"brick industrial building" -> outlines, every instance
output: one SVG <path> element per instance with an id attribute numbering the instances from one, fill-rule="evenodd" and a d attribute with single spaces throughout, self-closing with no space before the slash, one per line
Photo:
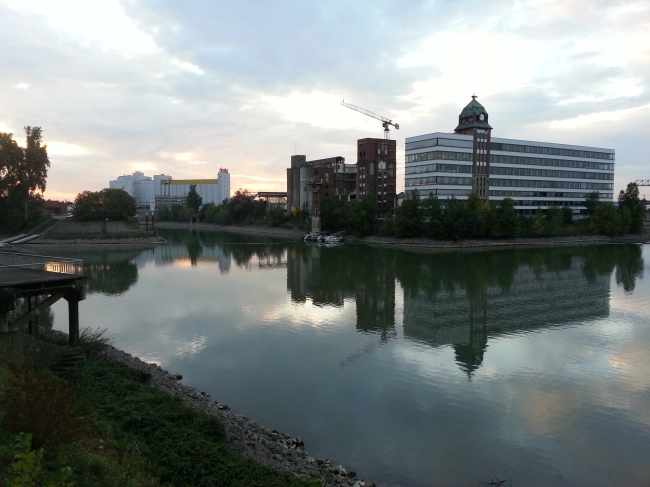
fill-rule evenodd
<path id="1" fill-rule="evenodd" d="M 396 188 L 396 140 L 366 138 L 357 141 L 357 164 L 346 164 L 344 158 L 340 156 L 308 161 L 305 155 L 291 155 L 291 165 L 287 170 L 287 208 L 297 207 L 307 208 L 313 216 L 319 215 L 323 199 L 332 197 L 345 202 L 373 194 L 376 201 L 377 217 L 384 217 L 394 211 Z"/>

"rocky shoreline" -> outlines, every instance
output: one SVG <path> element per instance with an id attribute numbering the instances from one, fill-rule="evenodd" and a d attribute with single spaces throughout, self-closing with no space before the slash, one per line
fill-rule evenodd
<path id="1" fill-rule="evenodd" d="M 140 246 L 149 245 L 147 246 L 166 244 L 167 240 L 159 236 L 152 236 L 150 237 L 118 238 L 113 239 L 107 238 L 89 238 L 67 239 L 45 238 L 40 238 L 19 245 L 22 246 L 72 246 L 78 247 L 87 246 L 102 246 L 135 245 Z"/>
<path id="2" fill-rule="evenodd" d="M 178 397 L 187 405 L 197 410 L 216 417 L 220 420 L 226 431 L 228 443 L 233 449 L 249 459 L 271 466 L 279 470 L 291 473 L 305 480 L 320 480 L 324 486 L 333 487 L 376 487 L 375 483 L 368 483 L 356 478 L 356 473 L 325 459 L 312 457 L 306 453 L 304 443 L 300 437 L 295 438 L 275 430 L 269 430 L 250 419 L 232 412 L 229 407 L 216 401 L 209 395 L 181 382 L 182 376 L 170 373 L 157 365 L 148 363 L 112 346 L 107 346 L 105 350 L 99 354 L 99 359 L 119 361 L 130 367 L 149 373 L 154 387 Z"/>

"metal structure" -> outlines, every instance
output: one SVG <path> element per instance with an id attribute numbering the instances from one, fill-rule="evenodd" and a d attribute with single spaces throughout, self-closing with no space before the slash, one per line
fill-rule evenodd
<path id="1" fill-rule="evenodd" d="M 69 320 L 69 339 L 71 345 L 79 345 L 79 323 L 78 302 L 86 298 L 82 260 L 8 252 L 0 252 L 0 333 L 5 333 L 29 323 L 29 333 L 34 336 L 38 335 L 37 316 L 62 298 L 68 302 Z M 16 303 L 21 297 L 26 302 L 27 308 L 24 314 L 9 324 L 7 320 L 10 312 L 16 310 Z M 39 302 L 39 297 L 46 298 Z"/>
<path id="2" fill-rule="evenodd" d="M 650 180 L 636 180 L 635 183 L 638 186 L 650 186 Z"/>
<path id="3" fill-rule="evenodd" d="M 384 129 L 384 139 L 390 139 L 390 131 L 389 126 L 394 126 L 396 130 L 399 130 L 399 124 L 392 121 L 392 120 L 382 116 L 370 111 L 342 101 L 341 105 L 363 114 L 370 117 L 381 121 Z"/>

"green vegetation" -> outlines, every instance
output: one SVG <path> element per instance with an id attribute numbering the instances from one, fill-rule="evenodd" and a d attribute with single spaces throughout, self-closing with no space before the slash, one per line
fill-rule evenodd
<path id="1" fill-rule="evenodd" d="M 24 127 L 26 137 L 26 146 L 23 150 L 13 138 L 13 134 L 0 132 L 0 232 L 13 232 L 37 223 L 43 218 L 43 201 L 42 194 L 46 187 L 47 170 L 50 166 L 46 145 L 42 144 L 42 131 L 40 127 Z"/>
<path id="2" fill-rule="evenodd" d="M 408 193 L 401 206 L 397 208 L 395 215 L 386 219 L 380 231 L 386 235 L 393 235 L 400 238 L 421 237 L 450 240 L 489 238 L 544 237 L 601 234 L 612 236 L 642 232 L 645 209 L 640 199 L 637 185 L 631 182 L 625 191 L 621 191 L 618 208 L 612 203 L 600 202 L 597 193 L 590 194 L 585 203 L 591 216 L 585 219 L 574 221 L 572 209 L 565 207 L 551 207 L 545 210 L 538 209 L 534 216 L 517 216 L 512 198 L 506 198 L 500 201 L 487 203 L 481 200 L 473 191 L 465 202 L 452 198 L 440 201 L 434 195 L 421 201 L 417 190 Z M 322 218 L 324 229 L 332 229 L 328 219 Z"/>
<path id="3" fill-rule="evenodd" d="M 63 373 L 57 374 L 42 368 L 31 369 L 21 365 L 0 363 L 0 484 L 11 486 L 83 487 L 230 486 L 304 486 L 315 485 L 244 458 L 230 449 L 225 442 L 225 430 L 217 419 L 188 407 L 180 399 L 151 387 L 149 374 L 135 370 L 116 362 L 91 359 Z M 81 346 L 88 352 L 104 347 L 106 343 L 102 330 L 87 331 L 82 335 Z"/>
<path id="4" fill-rule="evenodd" d="M 201 206 L 200 213 L 203 222 L 224 225 L 259 224 L 267 224 L 272 226 L 287 225 L 300 227 L 306 223 L 303 215 L 289 216 L 283 207 L 268 204 L 266 200 L 256 200 L 252 194 L 245 190 L 237 190 L 234 196 L 219 205 L 208 203 Z M 190 206 L 189 193 L 188 195 L 188 208 L 184 208 L 179 205 L 157 205 L 155 212 L 156 221 L 182 221 L 187 222 L 192 214 L 196 212 Z"/>
<path id="5" fill-rule="evenodd" d="M 73 215 L 75 220 L 82 221 L 122 221 L 127 220 L 136 213 L 136 200 L 122 189 L 109 189 L 107 188 L 97 192 L 85 191 L 77 195 L 75 199 Z"/>
<path id="6" fill-rule="evenodd" d="M 202 198 L 196 190 L 196 185 L 190 185 L 189 191 L 187 195 L 187 208 L 194 211 L 191 212 L 195 213 L 201 208 L 202 202 Z"/>

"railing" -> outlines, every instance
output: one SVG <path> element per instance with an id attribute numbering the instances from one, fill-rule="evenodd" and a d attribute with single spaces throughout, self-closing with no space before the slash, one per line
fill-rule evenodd
<path id="1" fill-rule="evenodd" d="M 79 259 L 67 259 L 58 257 L 24 254 L 4 252 L 0 252 L 0 286 L 14 285 L 24 283 L 36 283 L 70 277 L 79 277 L 83 275 L 83 261 Z"/>

